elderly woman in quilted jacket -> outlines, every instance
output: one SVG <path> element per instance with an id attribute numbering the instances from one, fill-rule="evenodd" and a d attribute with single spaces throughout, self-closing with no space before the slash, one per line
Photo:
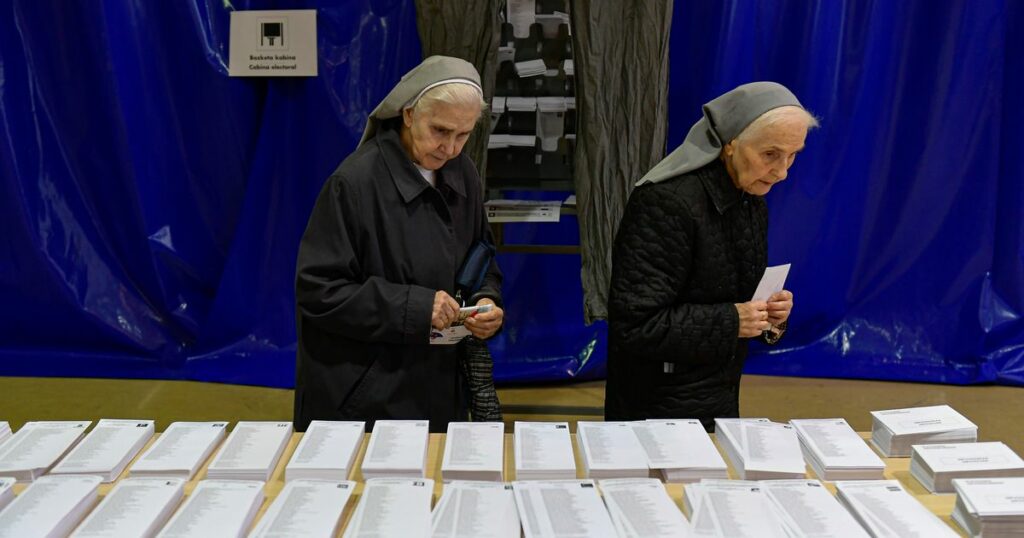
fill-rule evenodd
<path id="1" fill-rule="evenodd" d="M 763 195 L 786 178 L 797 154 L 803 149 L 807 132 L 818 124 L 786 87 L 770 82 L 756 82 L 736 88 L 704 105 L 702 118 L 692 127 L 683 144 L 642 178 L 630 197 L 615 240 L 609 304 L 609 354 L 605 420 L 634 420 L 650 418 L 697 418 L 712 432 L 715 417 L 739 417 L 739 382 L 750 338 L 774 343 L 781 337 L 794 302 L 792 293 L 783 289 L 765 301 L 750 300 L 767 266 L 767 206 Z"/>

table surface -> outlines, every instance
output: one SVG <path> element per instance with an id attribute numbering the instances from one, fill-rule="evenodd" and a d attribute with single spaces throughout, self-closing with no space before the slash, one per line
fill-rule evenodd
<path id="1" fill-rule="evenodd" d="M 884 475 L 886 479 L 898 480 L 905 490 L 962 536 L 967 536 L 951 518 L 956 498 L 956 494 L 932 494 L 909 473 L 910 458 L 883 458 L 886 468 Z M 274 472 L 265 487 L 266 497 L 253 523 L 257 523 L 284 486 L 284 470 L 303 434 L 294 432 Z M 428 449 L 428 477 L 434 480 L 434 505 L 439 499 L 443 488 L 441 466 L 445 434 L 430 434 Z M 350 478 L 357 483 L 357 487 L 345 511 L 341 528 L 342 532 L 360 499 L 363 486 L 363 480 L 360 467 L 371 434 L 367 433 L 359 449 Z M 513 457 L 513 438 L 511 433 L 505 433 L 504 470 L 506 481 L 513 481 L 515 477 Z M 678 507 L 682 510 L 683 484 L 665 484 L 666 490 Z M 185 493 L 189 496 L 199 480 L 206 478 L 206 470 L 216 451 L 197 473 L 195 478 L 186 484 Z M 576 436 L 571 434 L 577 470 L 577 478 L 585 478 Z M 117 482 L 100 485 L 99 495 L 104 496 L 114 487 Z M 15 493 L 20 494 L 29 484 L 20 482 L 14 486 Z M 834 495 L 836 489 L 832 483 L 822 481 Z M 737 478 L 734 469 L 729 464 L 729 478 Z M 807 478 L 818 478 L 808 466 Z M 142 453 L 158 438 L 158 433 L 147 444 Z M 863 439 L 870 439 L 870 433 L 860 432 Z M 129 477 L 127 469 L 118 480 Z M 719 446 L 720 452 L 728 464 L 728 459 Z M 712 433 L 712 438 L 718 447 L 718 441 Z"/>

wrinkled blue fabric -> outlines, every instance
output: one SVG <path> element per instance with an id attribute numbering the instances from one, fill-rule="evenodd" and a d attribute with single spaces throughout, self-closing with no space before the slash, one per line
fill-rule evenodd
<path id="1" fill-rule="evenodd" d="M 191 379 L 287 387 L 294 385 L 294 263 L 299 239 L 321 183 L 359 139 L 367 114 L 421 55 L 412 0 L 81 2 L 13 0 L 0 10 L 0 374 Z M 1024 114 L 1020 97 L 1024 92 L 1024 4 L 1011 0 L 721 0 L 676 0 L 671 35 L 669 149 L 676 147 L 706 101 L 744 82 L 770 79 L 788 85 L 822 121 L 785 182 L 770 192 L 770 263 L 793 263 L 788 285 L 797 297 L 789 332 L 779 347 L 754 347 L 746 371 L 755 373 L 973 383 L 1024 384 L 1024 166 Z M 605 324 L 583 325 L 579 256 L 500 254 L 507 310 L 506 327 L 491 344 L 499 382 L 588 379 L 604 376 Z M 318 9 L 319 76 L 314 78 L 228 78 L 228 27 L 231 9 Z M 577 243 L 576 221 L 568 216 L 559 224 L 506 226 L 509 242 Z M 561 199 L 568 193 L 517 193 Z"/>

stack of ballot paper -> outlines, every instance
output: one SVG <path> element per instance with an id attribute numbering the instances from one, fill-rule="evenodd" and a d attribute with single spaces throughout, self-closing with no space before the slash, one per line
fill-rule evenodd
<path id="1" fill-rule="evenodd" d="M 720 418 L 715 420 L 718 439 L 730 460 L 739 478 L 749 480 L 784 479 L 806 478 L 806 468 L 795 429 L 790 425 L 771 422 L 766 419 L 728 419 Z"/>
<path id="2" fill-rule="evenodd" d="M 534 59 L 514 63 L 515 70 L 518 77 L 523 78 L 542 75 L 547 71 L 545 63 L 542 59 Z"/>
<path id="3" fill-rule="evenodd" d="M 0 536 L 7 538 L 68 536 L 71 532 L 93 507 L 97 500 L 101 477 L 88 475 L 42 476 L 18 496 L 0 513 Z"/>
<path id="4" fill-rule="evenodd" d="M 818 480 L 772 480 L 759 483 L 762 491 L 770 500 L 778 513 L 789 536 L 800 537 L 870 538 L 870 536 L 851 515 Z"/>
<path id="5" fill-rule="evenodd" d="M 575 459 L 567 422 L 534 422 L 516 421 L 514 427 L 514 448 L 513 453 L 517 480 L 547 480 L 572 479 L 576 477 Z"/>
<path id="6" fill-rule="evenodd" d="M 689 515 L 689 519 L 694 535 L 735 538 L 785 538 L 789 536 L 781 519 L 768 497 L 762 493 L 759 482 L 744 481 L 705 480 L 699 483 L 689 484 L 684 489 L 684 507 Z"/>
<path id="7" fill-rule="evenodd" d="M 454 481 L 446 484 L 442 495 L 432 514 L 432 538 L 459 538 L 463 537 L 486 538 L 520 538 L 521 528 L 515 500 L 511 485 L 492 482 Z"/>
<path id="8" fill-rule="evenodd" d="M 957 498 L 952 517 L 971 537 L 998 538 L 1024 536 L 1024 478 L 1016 477 L 1011 478 L 955 479 L 953 483 Z"/>
<path id="9" fill-rule="evenodd" d="M 352 481 L 295 479 L 288 482 L 261 519 L 249 537 L 254 538 L 265 537 L 284 538 L 333 537 L 337 535 L 345 508 L 356 486 Z"/>
<path id="10" fill-rule="evenodd" d="M 655 538 L 690 537 L 690 526 L 659 480 L 651 478 L 625 479 L 601 480 L 599 484 L 609 514 L 620 537 Z"/>
<path id="11" fill-rule="evenodd" d="M 7 440 L 12 436 L 12 431 L 10 427 L 8 422 L 4 421 L 0 421 L 0 447 Z"/>
<path id="12" fill-rule="evenodd" d="M 344 538 L 371 537 L 385 537 L 424 538 L 431 535 L 431 500 L 434 486 L 432 480 L 423 478 L 373 478 L 366 480 L 360 501 L 345 531 Z M 375 432 L 381 421 L 376 421 Z"/>
<path id="13" fill-rule="evenodd" d="M 912 445 L 934 444 L 949 444 L 977 441 L 977 426 L 947 405 L 924 407 L 873 411 L 872 442 L 885 457 L 910 457 Z"/>
<path id="14" fill-rule="evenodd" d="M 424 420 L 379 420 L 375 423 L 361 467 L 363 479 L 387 477 L 421 478 L 426 476 L 427 458 L 429 435 L 429 422 Z"/>
<path id="15" fill-rule="evenodd" d="M 258 481 L 265 481 L 269 480 L 279 461 L 292 435 L 292 424 L 288 422 L 262 422 L 242 421 L 237 424 L 219 452 L 207 469 L 207 478 Z"/>
<path id="16" fill-rule="evenodd" d="M 90 433 L 51 470 L 51 474 L 87 474 L 100 476 L 106 484 L 118 478 L 131 460 L 138 454 L 155 433 L 154 420 L 127 420 L 101 419 Z"/>
<path id="17" fill-rule="evenodd" d="M 885 464 L 843 418 L 834 419 L 795 419 L 790 421 L 796 430 L 805 459 L 820 479 L 829 481 L 842 480 L 859 480 L 882 479 L 885 468 Z"/>
<path id="18" fill-rule="evenodd" d="M 0 448 L 0 476 L 10 476 L 19 481 L 32 481 L 45 473 L 80 440 L 91 423 L 90 421 L 42 421 L 27 423 Z"/>
<path id="19" fill-rule="evenodd" d="M 103 499 L 93 512 L 85 519 L 72 536 L 74 538 L 101 538 L 114 536 L 121 537 L 137 536 L 142 537 L 154 536 L 157 531 L 163 527 L 183 497 L 185 480 L 180 478 L 129 478 L 119 482 Z"/>
<path id="20" fill-rule="evenodd" d="M 175 422 L 169 426 L 157 440 L 130 468 L 130 476 L 181 478 L 191 480 L 213 451 L 225 437 L 228 423 L 224 422 Z"/>
<path id="21" fill-rule="evenodd" d="M 504 447 L 504 424 L 500 422 L 449 422 L 442 461 L 442 476 L 445 481 L 454 480 L 466 480 L 503 481 Z"/>
<path id="22" fill-rule="evenodd" d="M 582 537 L 595 538 L 602 537 L 615 538 L 617 534 L 606 508 L 600 497 L 595 483 L 591 480 L 516 481 L 513 485 L 517 507 L 525 538 L 543 537 L 547 538 L 570 537 Z"/>
<path id="23" fill-rule="evenodd" d="M 597 422 L 579 421 L 577 425 L 577 439 L 585 476 L 589 478 L 611 479 L 616 478 L 647 478 L 649 473 L 646 453 L 636 435 L 630 422 Z"/>
<path id="24" fill-rule="evenodd" d="M 4 507 L 12 501 L 14 497 L 14 492 L 13 487 L 16 482 L 14 478 L 6 477 L 0 477 L 0 511 L 2 511 Z"/>
<path id="25" fill-rule="evenodd" d="M 180 538 L 200 536 L 239 537 L 246 535 L 264 499 L 264 482 L 244 480 L 201 480 L 184 503 L 159 534 L 159 538 Z"/>
<path id="26" fill-rule="evenodd" d="M 934 493 L 954 493 L 952 478 L 995 478 L 1024 477 L 1024 461 L 1002 442 L 975 443 L 916 445 L 912 447 L 910 471 L 928 490 Z"/>
<path id="27" fill-rule="evenodd" d="M 727 465 L 699 420 L 683 419 L 681 420 L 650 420 L 631 424 L 645 452 L 648 466 L 653 475 L 669 483 L 697 481 L 701 479 L 728 479 Z"/>
<path id="28" fill-rule="evenodd" d="M 920 537 L 937 538 L 958 536 L 955 532 L 924 506 L 904 490 L 896 480 L 871 480 L 869 481 L 844 481 L 836 482 L 837 498 L 872 536 L 899 537 Z"/>
<path id="29" fill-rule="evenodd" d="M 290 481 L 294 479 L 318 479 L 338 481 L 347 480 L 353 467 L 354 461 L 364 439 L 365 423 L 361 421 L 326 421 L 314 420 L 310 424 L 285 469 L 285 480 Z"/>

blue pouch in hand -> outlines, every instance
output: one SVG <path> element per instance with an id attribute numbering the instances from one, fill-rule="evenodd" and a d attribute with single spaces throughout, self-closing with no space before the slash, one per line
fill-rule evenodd
<path id="1" fill-rule="evenodd" d="M 494 246 L 484 241 L 477 241 L 470 249 L 461 267 L 456 275 L 456 289 L 460 296 L 466 300 L 479 291 L 482 286 L 491 262 L 495 254 L 496 250 Z"/>

